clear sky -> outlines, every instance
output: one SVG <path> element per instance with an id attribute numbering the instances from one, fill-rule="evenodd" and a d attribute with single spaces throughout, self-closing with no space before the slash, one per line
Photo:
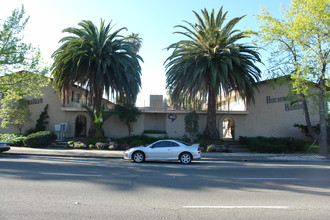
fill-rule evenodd
<path id="1" fill-rule="evenodd" d="M 43 58 L 51 64 L 51 55 L 59 46 L 58 41 L 66 35 L 62 33 L 62 30 L 68 27 L 78 27 L 78 23 L 82 20 L 92 20 L 98 27 L 100 19 L 104 19 L 107 23 L 111 21 L 115 24 L 114 30 L 124 27 L 128 28 L 128 32 L 121 32 L 124 36 L 132 33 L 138 33 L 143 39 L 143 43 L 140 54 L 144 60 L 142 64 L 142 89 L 138 97 L 137 106 L 141 107 L 145 106 L 149 106 L 149 94 L 158 94 L 166 96 L 165 88 L 166 84 L 164 62 L 171 53 L 163 49 L 171 44 L 183 39 L 181 35 L 173 34 L 175 25 L 183 24 L 183 20 L 195 23 L 196 19 L 192 11 L 200 12 L 200 10 L 205 8 L 209 10 L 215 9 L 216 13 L 223 5 L 224 11 L 228 11 L 227 19 L 231 19 L 238 16 L 247 15 L 244 19 L 240 21 L 237 27 L 241 30 L 250 29 L 258 31 L 258 23 L 253 15 L 259 14 L 261 7 L 265 7 L 274 16 L 281 17 L 280 9 L 284 6 L 289 8 L 290 0 L 9 0 L 0 0 L 0 22 L 10 15 L 13 9 L 20 7 L 23 3 L 27 15 L 30 15 L 30 19 L 27 25 L 24 33 L 25 37 L 25 41 L 31 43 L 35 46 L 39 46 L 41 50 Z M 263 62 L 267 62 L 264 57 Z"/>

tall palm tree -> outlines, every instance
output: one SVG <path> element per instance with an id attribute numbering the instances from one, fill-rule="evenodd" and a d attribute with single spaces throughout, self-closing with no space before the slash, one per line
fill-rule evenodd
<path id="1" fill-rule="evenodd" d="M 219 132 L 216 126 L 216 97 L 220 95 L 227 95 L 233 90 L 239 93 L 242 98 L 247 102 L 254 101 L 254 94 L 253 85 L 259 80 L 261 71 L 255 64 L 255 62 L 261 62 L 259 55 L 255 50 L 256 48 L 252 46 L 242 44 L 240 40 L 249 37 L 249 33 L 234 29 L 235 26 L 244 16 L 231 19 L 227 24 L 224 24 L 228 12 L 223 13 L 222 6 L 216 16 L 213 9 L 210 15 L 206 9 L 202 10 L 202 17 L 193 10 L 198 22 L 194 24 L 186 21 L 187 26 L 181 25 L 174 26 L 183 30 L 174 33 L 181 34 L 189 39 L 179 41 L 169 46 L 168 49 L 173 49 L 172 54 L 165 60 L 166 74 L 166 87 L 170 91 L 172 100 L 179 100 L 183 96 L 202 97 L 206 99 L 208 104 L 206 128 L 203 133 L 212 138 L 217 139 L 220 137 Z"/>
<path id="2" fill-rule="evenodd" d="M 142 59 L 135 51 L 135 45 L 127 40 L 119 34 L 122 30 L 126 30 L 126 28 L 121 28 L 111 33 L 112 27 L 111 22 L 107 25 L 101 20 L 99 29 L 90 21 L 83 20 L 79 24 L 80 28 L 69 27 L 62 31 L 71 35 L 60 39 L 61 46 L 53 53 L 54 62 L 52 68 L 52 75 L 54 79 L 55 87 L 66 93 L 70 90 L 74 83 L 78 84 L 84 87 L 89 91 L 89 95 L 93 100 L 93 109 L 100 109 L 102 100 L 104 93 L 109 98 L 110 94 L 114 97 L 124 99 L 131 103 L 135 103 L 139 91 L 141 87 L 141 68 L 139 63 Z"/>
<path id="3" fill-rule="evenodd" d="M 109 98 L 110 95 L 123 102 L 135 104 L 136 99 L 141 87 L 141 68 L 139 62 L 143 60 L 136 52 L 136 46 L 118 33 L 127 28 L 121 28 L 111 33 L 112 27 L 111 22 L 107 25 L 101 20 L 99 29 L 90 21 L 83 20 L 79 24 L 80 28 L 67 28 L 62 31 L 71 35 L 63 38 L 59 41 L 63 44 L 53 53 L 54 62 L 52 68 L 52 75 L 54 79 L 55 88 L 59 89 L 63 94 L 63 98 L 68 93 L 73 85 L 77 84 L 87 89 L 87 94 L 92 101 L 93 109 L 87 109 L 92 121 L 90 132 L 90 136 L 102 137 L 104 133 L 102 127 L 107 114 L 103 113 L 102 100 L 104 93 Z"/>

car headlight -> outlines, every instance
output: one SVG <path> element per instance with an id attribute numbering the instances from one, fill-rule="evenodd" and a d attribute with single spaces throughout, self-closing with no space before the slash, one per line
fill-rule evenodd
<path id="1" fill-rule="evenodd" d="M 132 149 L 127 149 L 129 150 L 124 151 L 124 155 L 128 156 L 127 155 L 131 152 L 132 152 Z"/>

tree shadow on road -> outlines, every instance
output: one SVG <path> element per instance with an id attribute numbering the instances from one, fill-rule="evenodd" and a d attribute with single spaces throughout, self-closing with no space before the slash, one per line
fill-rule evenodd
<path id="1" fill-rule="evenodd" d="M 330 196 L 330 192 L 327 181 L 321 177 L 328 177 L 329 166 L 307 165 L 294 171 L 296 166 L 286 166 L 288 163 L 252 163 L 225 161 L 198 161 L 188 165 L 184 165 L 177 162 L 149 162 L 138 164 L 119 159 L 63 157 L 50 155 L 46 156 L 42 155 L 22 155 L 24 156 L 1 155 L 0 166 L 1 179 L 5 178 L 35 181 L 45 181 L 49 182 L 53 181 L 89 183 L 98 184 L 110 190 L 113 190 L 129 192 L 142 191 L 150 189 L 164 188 L 186 192 L 193 192 L 212 191 L 212 189 L 223 189 L 238 190 L 242 192 L 260 192 L 264 190 L 281 191 L 288 191 L 303 194 L 308 194 L 324 196 Z"/>

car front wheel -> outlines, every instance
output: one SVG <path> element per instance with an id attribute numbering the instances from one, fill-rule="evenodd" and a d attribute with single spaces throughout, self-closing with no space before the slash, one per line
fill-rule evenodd
<path id="1" fill-rule="evenodd" d="M 192 157 L 190 153 L 181 153 L 179 158 L 180 162 L 184 164 L 188 164 L 192 161 Z"/>
<path id="2" fill-rule="evenodd" d="M 144 161 L 145 160 L 145 156 L 143 152 L 139 151 L 138 152 L 134 152 L 132 156 L 133 161 L 137 163 L 140 163 Z"/>

